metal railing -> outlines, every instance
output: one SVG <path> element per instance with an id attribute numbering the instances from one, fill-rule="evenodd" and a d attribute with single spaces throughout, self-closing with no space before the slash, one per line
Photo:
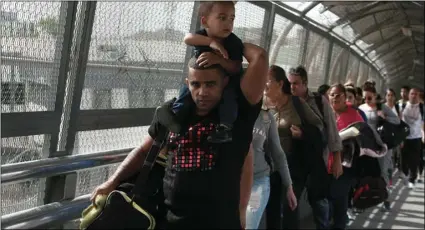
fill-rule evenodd
<path id="1" fill-rule="evenodd" d="M 32 179 L 39 178 L 44 178 L 74 172 L 80 170 L 108 165 L 121 162 L 133 148 L 124 149 L 109 151 L 86 154 L 51 158 L 27 162 L 11 164 L 1 166 L 2 173 L 1 178 L 2 184 L 4 184 Z M 44 228 L 62 224 L 67 221 L 73 220 L 81 216 L 81 211 L 90 204 L 89 199 L 90 195 L 88 194 L 67 201 L 55 202 L 26 210 L 1 216 L 2 229 L 23 229 Z"/>

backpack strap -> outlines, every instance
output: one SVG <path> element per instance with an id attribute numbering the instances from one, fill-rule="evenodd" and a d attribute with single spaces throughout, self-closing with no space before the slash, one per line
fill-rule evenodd
<path id="1" fill-rule="evenodd" d="M 161 149 L 166 145 L 169 131 L 165 126 L 159 123 L 158 134 L 153 143 L 148 153 L 147 154 L 143 164 L 139 172 L 140 172 L 136 179 L 135 184 L 131 192 L 133 200 L 136 196 L 138 198 L 144 194 L 148 190 L 147 185 L 148 179 L 150 172 L 154 165 L 159 154 Z"/>
<path id="2" fill-rule="evenodd" d="M 306 122 L 305 112 L 302 106 L 300 98 L 296 96 L 292 96 L 292 99 L 293 105 L 297 113 L 300 118 L 301 122 L 301 124 L 305 124 Z"/>
<path id="3" fill-rule="evenodd" d="M 398 103 L 394 103 L 396 104 L 394 105 L 398 116 L 400 113 L 400 107 Z"/>
<path id="4" fill-rule="evenodd" d="M 424 119 L 424 104 L 422 103 L 420 103 L 419 107 L 422 119 L 423 121 Z"/>

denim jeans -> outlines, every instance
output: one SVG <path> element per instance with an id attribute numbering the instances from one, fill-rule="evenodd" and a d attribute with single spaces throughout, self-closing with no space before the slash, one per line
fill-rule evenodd
<path id="1" fill-rule="evenodd" d="M 258 229 L 260 222 L 269 199 L 270 191 L 270 176 L 265 176 L 260 178 L 254 179 L 253 184 L 251 191 L 251 196 L 248 205 L 246 213 L 246 229 Z"/>
<path id="2" fill-rule="evenodd" d="M 329 200 L 329 209 L 330 213 L 328 215 L 333 217 L 333 229 L 346 229 L 347 219 L 347 213 L 349 198 L 350 190 L 353 184 L 354 174 L 353 169 L 349 168 L 343 168 L 344 172 L 338 179 L 332 178 L 330 187 Z"/>

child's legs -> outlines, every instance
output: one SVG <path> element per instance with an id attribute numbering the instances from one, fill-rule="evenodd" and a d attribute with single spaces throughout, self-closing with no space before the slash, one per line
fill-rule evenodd
<path id="1" fill-rule="evenodd" d="M 183 107 L 184 103 L 188 102 L 185 100 L 190 94 L 189 90 L 186 84 L 183 84 L 182 88 L 180 90 L 179 95 L 173 105 L 173 112 L 176 113 L 180 111 Z"/>
<path id="2" fill-rule="evenodd" d="M 220 122 L 220 123 L 231 127 L 236 119 L 237 118 L 238 110 L 238 105 L 236 99 L 236 95 L 235 91 L 233 87 L 226 87 L 224 90 L 223 94 L 223 98 L 219 108 Z"/>

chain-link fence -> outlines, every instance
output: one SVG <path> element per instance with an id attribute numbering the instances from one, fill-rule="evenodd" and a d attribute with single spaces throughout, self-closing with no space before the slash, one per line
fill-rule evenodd
<path id="1" fill-rule="evenodd" d="M 153 108 L 177 95 L 184 77 L 185 61 L 190 49 L 182 41 L 186 33 L 195 29 L 192 15 L 196 15 L 195 2 L 97 2 L 93 15 L 89 14 L 90 4 L 86 2 L 2 2 L 0 24 L 2 33 L 1 42 L 1 78 L 2 88 L 1 92 L 2 112 L 41 112 L 45 114 L 58 112 L 50 124 L 55 127 L 50 133 L 32 130 L 36 135 L 24 135 L 2 138 L 2 165 L 47 158 L 56 150 L 64 150 L 73 155 L 134 147 L 140 144 L 147 133 L 146 122 L 135 127 L 121 126 L 123 128 L 102 128 L 102 124 L 93 124 L 92 130 L 80 129 L 79 125 L 85 117 L 79 117 L 79 112 L 91 112 L 100 118 L 109 116 L 111 111 L 118 110 L 134 111 L 143 108 Z M 250 42 L 269 49 L 270 64 L 278 65 L 286 70 L 301 64 L 305 65 L 309 73 L 309 87 L 314 91 L 320 84 L 340 82 L 351 79 L 358 84 L 370 78 L 377 79 L 379 74 L 356 55 L 351 55 L 348 49 L 337 44 L 334 39 L 300 24 L 287 15 L 273 11 L 271 5 L 246 2 L 237 2 L 234 33 L 245 42 Z M 2 213 L 7 214 L 43 204 L 45 179 L 10 184 L 2 187 Z M 76 196 L 89 193 L 112 174 L 116 168 L 117 164 L 94 169 L 89 169 L 77 172 Z M 308 19 L 321 19 L 327 28 L 335 22 L 334 15 L 326 13 L 321 16 L 307 14 Z M 348 27 L 335 29 L 338 34 L 354 40 L 356 34 Z M 307 9 L 310 3 L 284 3 L 295 6 L 298 10 Z M 33 127 L 19 127 L 20 124 L 12 124 L 22 131 Z M 114 127 L 121 127 L 118 115 Z M 324 9 L 321 4 L 313 8 L 320 11 Z M 370 57 L 376 57 L 375 52 L 369 52 Z M 88 36 L 88 27 L 93 30 Z M 90 41 L 83 39 L 86 34 Z M 139 120 L 148 120 L 145 116 Z"/>

